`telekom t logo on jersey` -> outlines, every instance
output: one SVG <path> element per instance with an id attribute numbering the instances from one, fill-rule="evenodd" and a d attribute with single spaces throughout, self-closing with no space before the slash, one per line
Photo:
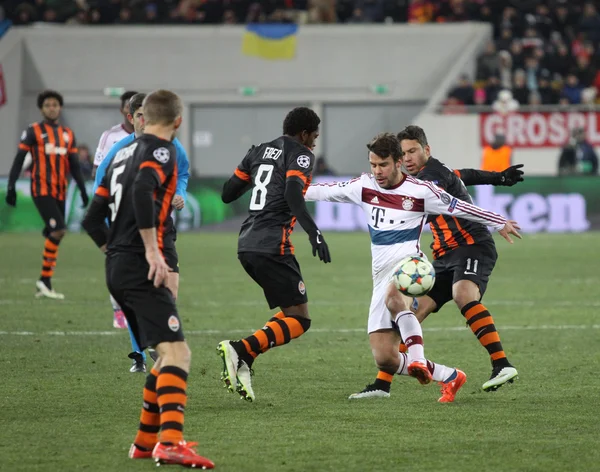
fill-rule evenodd
<path id="1" fill-rule="evenodd" d="M 263 155 L 262 159 L 268 159 L 277 160 L 280 156 L 282 154 L 282 150 L 277 148 L 269 147 L 267 147 Z"/>
<path id="2" fill-rule="evenodd" d="M 379 223 L 384 223 L 385 211 L 385 209 L 377 207 L 373 207 L 372 209 L 372 213 L 371 218 L 373 222 L 373 227 L 377 229 L 378 227 L 379 229 Z"/>

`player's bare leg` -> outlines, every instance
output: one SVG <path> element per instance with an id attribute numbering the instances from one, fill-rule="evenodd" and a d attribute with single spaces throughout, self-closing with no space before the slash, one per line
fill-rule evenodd
<path id="1" fill-rule="evenodd" d="M 222 379 L 227 387 L 232 392 L 237 391 L 244 400 L 251 401 L 255 398 L 251 383 L 252 365 L 257 356 L 266 352 L 271 348 L 286 344 L 305 333 L 310 328 L 311 322 L 309 317 L 307 303 L 288 307 L 281 307 L 281 311 L 277 313 L 266 323 L 264 327 L 248 337 L 238 341 L 225 340 L 218 344 L 217 351 L 223 361 Z"/>
<path id="2" fill-rule="evenodd" d="M 492 373 L 490 379 L 482 385 L 483 391 L 494 391 L 507 383 L 511 383 L 518 378 L 518 372 L 509 362 L 503 348 L 492 317 L 486 307 L 480 301 L 481 297 L 478 285 L 469 280 L 460 280 L 453 285 L 453 298 L 472 331 L 484 348 L 488 351 L 492 365 Z"/>
<path id="3" fill-rule="evenodd" d="M 390 397 L 390 388 L 393 377 L 397 372 L 399 367 L 398 348 L 400 337 L 398 333 L 392 329 L 386 329 L 369 333 L 369 340 L 373 357 L 376 364 L 379 370 L 378 374 L 374 382 L 368 385 L 361 391 L 350 395 L 348 399 L 377 398 L 386 398 Z"/>
<path id="4" fill-rule="evenodd" d="M 36 283 L 36 298 L 45 297 L 47 298 L 60 300 L 64 299 L 64 295 L 53 290 L 51 282 L 51 278 L 53 277 L 58 253 L 59 245 L 66 233 L 66 229 L 61 229 L 47 233 L 47 237 L 45 241 L 43 256 L 43 264 L 40 278 Z"/>

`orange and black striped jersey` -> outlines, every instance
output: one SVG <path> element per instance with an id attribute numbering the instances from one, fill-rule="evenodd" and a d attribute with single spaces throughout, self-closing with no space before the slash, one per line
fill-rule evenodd
<path id="1" fill-rule="evenodd" d="M 286 182 L 290 179 L 299 180 L 304 186 L 305 193 L 312 180 L 312 174 L 315 158 L 311 150 L 289 136 L 282 136 L 272 141 L 252 147 L 236 169 L 234 175 L 250 184 L 252 190 L 249 207 L 249 215 L 242 225 L 238 241 L 238 252 L 255 252 L 285 255 L 295 254 L 290 238 L 296 221 L 285 198 Z"/>
<path id="2" fill-rule="evenodd" d="M 172 200 L 176 191 L 177 179 L 176 148 L 172 143 L 152 135 L 147 134 L 138 138 L 129 145 L 119 150 L 109 166 L 103 179 L 96 192 L 96 196 L 107 200 L 109 211 L 109 228 L 107 238 L 107 254 L 122 252 L 145 252 L 144 245 L 139 230 L 155 226 L 157 230 L 158 246 L 162 252 L 164 245 L 164 238 L 170 218 Z"/>
<path id="3" fill-rule="evenodd" d="M 67 176 L 69 169 L 69 157 L 78 152 L 74 133 L 70 128 L 57 124 L 52 124 L 42 121 L 31 125 L 22 133 L 19 146 L 20 151 L 30 152 L 32 157 L 31 178 L 31 192 L 33 197 L 50 196 L 59 200 L 66 200 Z"/>
<path id="4" fill-rule="evenodd" d="M 450 251 L 464 245 L 479 244 L 494 244 L 493 237 L 485 225 L 450 216 L 440 215 L 432 215 L 428 219 L 434 240 L 432 244 L 433 255 L 434 259 L 438 259 Z M 430 181 L 442 188 L 451 195 L 458 199 L 469 203 L 473 203 L 465 185 L 459 176 L 459 171 L 454 171 L 435 158 L 430 157 L 425 165 L 419 172 L 416 177 L 422 180 Z"/>

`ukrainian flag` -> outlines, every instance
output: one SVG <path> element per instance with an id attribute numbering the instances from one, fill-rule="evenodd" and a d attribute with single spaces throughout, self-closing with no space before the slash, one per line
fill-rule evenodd
<path id="1" fill-rule="evenodd" d="M 299 27 L 295 24 L 248 24 L 242 40 L 242 53 L 249 56 L 258 57 L 269 60 L 289 60 L 295 57 L 297 39 L 296 34 Z"/>

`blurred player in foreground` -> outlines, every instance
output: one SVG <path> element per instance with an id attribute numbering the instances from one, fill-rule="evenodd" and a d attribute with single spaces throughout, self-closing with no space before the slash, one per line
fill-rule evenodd
<path id="1" fill-rule="evenodd" d="M 128 455 L 133 459 L 152 458 L 158 463 L 178 464 L 190 467 L 214 468 L 212 461 L 198 455 L 194 449 L 195 443 L 187 443 L 183 438 L 184 413 L 187 400 L 187 382 L 191 359 L 191 352 L 184 338 L 180 318 L 172 295 L 166 285 L 170 269 L 165 261 L 163 253 L 166 225 L 177 184 L 176 148 L 172 143 L 176 130 L 181 124 L 182 102 L 178 96 L 166 90 L 159 90 L 148 95 L 143 102 L 145 133 L 129 146 L 120 150 L 112 161 L 83 222 L 83 226 L 94 241 L 106 254 L 106 277 L 108 288 L 123 309 L 129 324 L 141 348 L 155 346 L 159 356 L 146 380 L 139 429 Z M 111 225 L 108 230 L 104 222 L 110 216 Z"/>

